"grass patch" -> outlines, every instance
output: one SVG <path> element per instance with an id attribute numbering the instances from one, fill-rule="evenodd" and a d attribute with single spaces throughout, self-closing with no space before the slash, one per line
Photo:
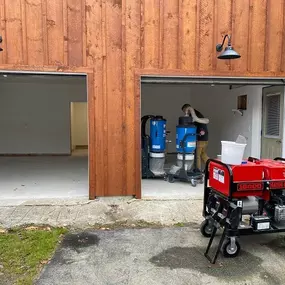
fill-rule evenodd
<path id="1" fill-rule="evenodd" d="M 185 224 L 181 222 L 174 224 L 174 226 L 179 227 L 185 227 Z"/>
<path id="2" fill-rule="evenodd" d="M 52 256 L 58 243 L 67 230 L 63 228 L 37 227 L 30 226 L 25 228 L 8 230 L 10 231 L 0 233 L 0 277 L 2 284 L 7 284 L 28 285 L 32 284 L 34 279 L 40 271 L 43 265 L 47 263 Z"/>

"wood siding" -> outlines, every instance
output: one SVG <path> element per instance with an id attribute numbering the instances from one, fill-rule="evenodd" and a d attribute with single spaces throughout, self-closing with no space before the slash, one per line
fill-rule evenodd
<path id="1" fill-rule="evenodd" d="M 91 196 L 133 195 L 139 187 L 140 180 L 139 167 L 139 116 L 138 105 L 139 93 L 136 83 L 140 82 L 136 74 L 142 72 L 168 74 L 174 73 L 199 75 L 208 74 L 216 75 L 285 76 L 285 59 L 284 8 L 285 0 L 139 0 L 0 0 L 0 27 L 3 40 L 2 46 L 4 50 L 0 55 L 0 68 L 13 70 L 80 71 L 88 70 L 89 111 L 90 127 L 90 179 L 92 191 Z M 233 46 L 241 55 L 242 59 L 231 61 L 219 61 L 216 57 L 215 46 L 226 33 L 231 33 Z"/>

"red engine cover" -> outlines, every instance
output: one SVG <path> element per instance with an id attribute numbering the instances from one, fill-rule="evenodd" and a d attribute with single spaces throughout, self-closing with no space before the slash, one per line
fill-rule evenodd
<path id="1" fill-rule="evenodd" d="M 263 159 L 258 162 L 264 167 L 264 179 L 267 180 L 285 180 L 285 163 L 281 161 L 277 161 L 269 159 Z"/>
<path id="2" fill-rule="evenodd" d="M 232 171 L 233 179 L 233 183 L 238 183 L 235 190 L 232 195 L 234 197 L 259 196 L 267 200 L 270 198 L 269 190 L 285 189 L 285 162 L 268 159 L 264 159 L 254 162 L 248 162 L 245 164 L 234 166 L 229 166 Z M 224 166 L 218 163 L 210 161 L 209 178 L 209 186 L 221 193 L 227 196 L 230 196 L 230 177 L 228 169 Z M 269 189 L 263 190 L 263 185 L 262 180 L 269 181 Z"/>
<path id="3" fill-rule="evenodd" d="M 233 182 L 237 183 L 238 182 L 248 182 L 246 183 L 241 183 L 239 186 L 238 192 L 235 192 L 234 197 L 249 196 L 251 191 L 255 191 L 262 192 L 262 183 L 257 183 L 263 179 L 263 165 L 252 162 L 248 162 L 245 164 L 233 166 L 230 166 L 233 176 Z M 210 162 L 209 177 L 209 186 L 227 196 L 230 196 L 230 178 L 228 169 L 224 166 L 218 163 L 214 162 Z M 251 195 L 261 195 L 261 193 L 256 193 Z"/>

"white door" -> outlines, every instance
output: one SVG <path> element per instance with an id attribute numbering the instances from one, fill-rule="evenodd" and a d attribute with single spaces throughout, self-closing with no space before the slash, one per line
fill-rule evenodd
<path id="1" fill-rule="evenodd" d="M 261 152 L 261 158 L 269 158 L 282 157 L 283 124 L 283 116 L 284 94 L 284 87 L 278 87 L 269 87 L 263 88 L 263 99 L 262 122 L 262 129 Z"/>

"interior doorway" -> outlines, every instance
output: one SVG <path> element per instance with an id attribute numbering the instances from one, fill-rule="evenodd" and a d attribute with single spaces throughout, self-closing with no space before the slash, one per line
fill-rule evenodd
<path id="1" fill-rule="evenodd" d="M 275 86 L 263 88 L 263 93 L 262 120 L 262 124 L 261 147 L 261 158 L 270 158 L 281 157 L 283 148 L 283 137 L 284 103 L 284 86 Z"/>
<path id="2" fill-rule="evenodd" d="M 71 151 L 72 155 L 87 154 L 88 152 L 88 107 L 87 102 L 71 102 L 70 107 L 70 113 L 71 119 L 70 117 L 71 129 Z"/>

